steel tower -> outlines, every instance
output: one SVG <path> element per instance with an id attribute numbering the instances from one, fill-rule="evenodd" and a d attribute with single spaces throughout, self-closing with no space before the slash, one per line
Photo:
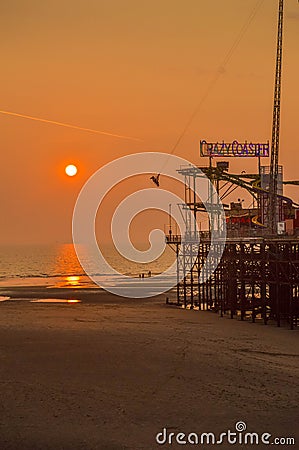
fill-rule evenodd
<path id="1" fill-rule="evenodd" d="M 270 165 L 269 196 L 269 208 L 268 213 L 269 221 L 268 225 L 272 234 L 277 234 L 277 223 L 279 219 L 277 189 L 278 170 L 279 148 L 280 124 L 281 87 L 282 65 L 282 55 L 283 51 L 282 47 L 283 39 L 283 20 L 284 0 L 279 0 L 278 29 L 277 42 L 276 65 L 274 95 L 273 117 L 272 130 L 271 160 Z"/>

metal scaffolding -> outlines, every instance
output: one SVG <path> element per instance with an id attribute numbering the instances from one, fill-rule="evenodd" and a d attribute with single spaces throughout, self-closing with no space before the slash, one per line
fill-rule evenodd
<path id="1" fill-rule="evenodd" d="M 213 273 L 208 273 L 205 282 L 201 281 L 202 271 L 210 269 L 204 267 L 208 256 L 211 249 L 211 239 L 203 237 L 197 247 L 197 255 L 194 265 L 189 264 L 194 260 L 194 244 L 182 241 L 179 236 L 168 235 L 167 243 L 175 247 L 178 255 L 181 248 L 181 256 L 177 261 L 177 273 L 179 281 L 177 287 L 177 304 L 186 308 L 215 311 L 222 315 L 229 313 L 231 318 L 238 317 L 242 320 L 249 319 L 255 322 L 258 318 L 266 324 L 270 321 L 275 321 L 278 327 L 282 321 L 288 323 L 291 329 L 298 325 L 299 313 L 299 239 L 283 238 L 246 238 L 242 239 L 228 238 L 226 242 L 225 249 L 219 265 Z"/>

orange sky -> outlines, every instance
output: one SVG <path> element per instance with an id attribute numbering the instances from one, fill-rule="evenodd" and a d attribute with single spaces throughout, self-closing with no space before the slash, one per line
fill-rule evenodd
<path id="1" fill-rule="evenodd" d="M 0 110 L 6 110 L 108 132 L 142 138 L 142 142 L 119 139 L 0 114 L 1 144 L 1 223 L 0 243 L 70 242 L 72 210 L 79 190 L 90 175 L 104 164 L 120 156 L 141 151 L 170 151 L 177 138 L 253 8 L 257 0 L 170 0 L 156 1 L 114 0 L 32 1 L 15 0 L 1 3 L 1 97 Z M 219 80 L 207 99 L 175 153 L 203 166 L 207 162 L 198 156 L 199 139 L 216 140 L 241 140 L 265 141 L 271 138 L 271 131 L 277 19 L 277 0 L 265 0 L 257 15 Z M 283 76 L 280 162 L 285 164 L 285 179 L 298 179 L 299 149 L 297 134 L 299 101 L 298 80 L 299 4 L 294 0 L 285 0 L 284 64 Z M 72 179 L 66 178 L 62 170 L 67 163 L 78 164 L 79 175 Z M 252 169 L 253 162 L 242 160 L 229 160 L 235 170 Z M 299 188 L 292 188 L 294 199 L 299 200 Z M 143 187 L 152 187 L 146 178 Z"/>

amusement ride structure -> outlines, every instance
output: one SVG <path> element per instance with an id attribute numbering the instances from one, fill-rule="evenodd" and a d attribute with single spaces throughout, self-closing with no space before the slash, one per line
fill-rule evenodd
<path id="1" fill-rule="evenodd" d="M 282 71 L 284 0 L 279 0 L 275 80 L 271 148 L 269 143 L 233 142 L 200 142 L 200 155 L 209 158 L 209 165 L 202 167 L 182 167 L 177 171 L 185 178 L 185 203 L 183 208 L 192 212 L 195 220 L 188 221 L 185 236 L 174 234 L 171 220 L 166 242 L 177 253 L 177 303 L 185 307 L 214 310 L 223 314 L 229 312 L 232 317 L 239 315 L 243 321 L 248 315 L 254 322 L 258 318 L 266 323 L 274 319 L 279 327 L 282 320 L 288 322 L 291 328 L 297 326 L 299 311 L 299 205 L 283 194 L 283 186 L 287 184 L 299 185 L 299 181 L 283 181 L 283 169 L 279 162 L 280 110 Z M 207 212 L 207 202 L 203 203 L 196 197 L 195 191 L 196 183 L 204 178 L 208 178 L 214 187 L 209 196 L 208 209 L 215 212 L 218 208 L 213 198 L 216 192 L 222 201 L 239 187 L 246 189 L 252 197 L 252 207 L 244 210 L 241 199 L 224 206 L 227 233 L 224 252 L 220 262 L 214 271 L 214 264 L 207 263 L 216 245 L 212 239 L 213 232 L 217 231 L 221 240 L 221 220 L 210 220 L 208 229 L 204 231 L 197 231 L 197 213 Z M 256 173 L 233 174 L 229 172 L 229 162 L 221 160 L 232 157 L 256 157 L 258 162 L 258 169 Z M 270 166 L 261 166 L 261 158 L 270 156 Z"/>

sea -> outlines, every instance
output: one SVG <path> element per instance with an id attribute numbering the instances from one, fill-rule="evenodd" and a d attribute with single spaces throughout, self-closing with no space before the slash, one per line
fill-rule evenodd
<path id="1" fill-rule="evenodd" d="M 0 287 L 29 286 L 42 286 L 80 288 L 93 287 L 96 285 L 82 268 L 76 254 L 73 244 L 35 245 L 11 245 L 0 246 Z M 167 247 L 161 256 L 154 261 L 147 263 L 137 263 L 121 256 L 113 246 L 105 246 L 101 251 L 111 266 L 120 274 L 119 279 L 123 275 L 135 278 L 154 276 L 162 273 L 172 265 L 175 260 L 175 254 L 171 248 Z M 119 275 L 112 275 L 106 272 L 101 267 L 97 267 L 91 255 L 88 262 L 88 271 L 91 276 L 96 277 L 98 286 L 101 286 L 101 280 L 105 283 L 109 277 L 113 277 L 115 284 Z M 171 276 L 175 277 L 174 270 Z"/>

